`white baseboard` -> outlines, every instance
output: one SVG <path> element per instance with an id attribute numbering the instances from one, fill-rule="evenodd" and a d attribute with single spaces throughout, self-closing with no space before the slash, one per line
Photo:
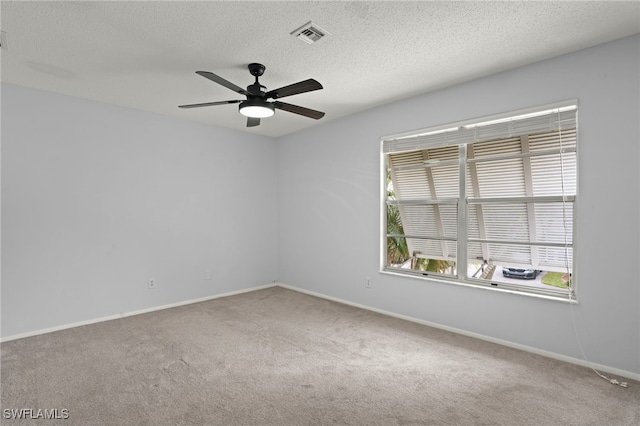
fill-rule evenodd
<path id="1" fill-rule="evenodd" d="M 1 338 L 0 343 L 27 337 L 30 337 L 81 326 L 138 315 L 165 309 L 187 305 L 235 295 L 273 287 L 278 284 L 266 284 L 268 285 L 259 286 L 220 294 L 163 305 L 124 313 L 67 324 L 44 329 L 37 330 Z"/>
<path id="2" fill-rule="evenodd" d="M 536 348 L 464 330 L 455 328 L 384 310 L 375 308 L 322 294 L 282 283 L 277 283 L 278 286 L 284 288 L 340 303 L 401 319 L 443 330 L 466 336 L 475 338 L 508 347 L 521 350 L 554 359 L 582 366 L 633 380 L 640 381 L 640 373 L 636 373 L 604 365 L 598 364 L 578 358 L 575 358 L 549 351 Z"/>
<path id="3" fill-rule="evenodd" d="M 129 312 L 42 329 L 1 338 L 0 343 L 9 341 L 53 332 L 86 325 L 167 309 L 206 301 L 264 289 L 276 286 L 362 309 L 428 326 L 494 343 L 574 364 L 634 380 L 640 381 L 640 373 L 636 373 L 571 357 L 553 352 L 540 349 L 459 329 L 388 311 L 367 306 L 282 283 L 275 283 L 199 298 Z"/>

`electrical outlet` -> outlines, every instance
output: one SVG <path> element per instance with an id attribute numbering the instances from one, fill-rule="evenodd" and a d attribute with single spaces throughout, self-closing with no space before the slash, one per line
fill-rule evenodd
<path id="1" fill-rule="evenodd" d="M 365 283 L 365 287 L 367 288 L 371 288 L 372 286 L 372 281 L 370 277 L 367 277 Z"/>
<path id="2" fill-rule="evenodd" d="M 156 282 L 155 278 L 149 278 L 148 281 L 148 288 L 151 289 L 155 289 L 156 287 Z"/>
<path id="3" fill-rule="evenodd" d="M 204 276 L 205 280 L 210 280 L 212 279 L 212 275 L 211 271 L 205 271 L 205 272 Z"/>

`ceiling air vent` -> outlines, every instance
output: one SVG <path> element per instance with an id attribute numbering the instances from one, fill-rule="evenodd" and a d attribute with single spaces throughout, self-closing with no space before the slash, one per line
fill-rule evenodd
<path id="1" fill-rule="evenodd" d="M 310 21 L 301 27 L 290 33 L 290 34 L 307 43 L 312 44 L 324 37 L 331 34 L 316 24 Z"/>

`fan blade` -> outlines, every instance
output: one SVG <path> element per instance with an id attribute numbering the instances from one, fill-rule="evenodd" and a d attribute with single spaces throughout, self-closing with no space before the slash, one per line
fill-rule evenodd
<path id="1" fill-rule="evenodd" d="M 286 103 L 281 102 L 277 101 L 273 103 L 274 107 L 283 110 L 293 113 L 305 116 L 310 118 L 317 119 L 315 120 L 322 118 L 326 113 Z"/>
<path id="2" fill-rule="evenodd" d="M 231 104 L 243 102 L 244 101 L 238 100 L 231 100 L 227 101 L 222 101 L 205 103 L 193 104 L 184 105 L 180 105 L 179 108 L 193 108 L 211 106 L 227 104 Z"/>
<path id="3" fill-rule="evenodd" d="M 196 71 L 196 73 L 227 88 L 241 94 L 246 95 L 250 94 L 246 90 L 210 72 L 204 71 Z"/>
<path id="4" fill-rule="evenodd" d="M 310 79 L 303 81 L 286 86 L 270 91 L 265 94 L 265 98 L 271 98 L 276 99 L 284 97 L 317 90 L 323 89 L 323 86 L 317 81 L 313 79 Z"/>
<path id="5" fill-rule="evenodd" d="M 260 118 L 247 117 L 247 127 L 254 127 L 260 125 Z"/>

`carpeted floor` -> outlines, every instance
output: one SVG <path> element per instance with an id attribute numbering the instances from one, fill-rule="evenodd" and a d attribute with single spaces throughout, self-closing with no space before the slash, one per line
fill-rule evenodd
<path id="1" fill-rule="evenodd" d="M 2 424 L 33 425 L 383 425 L 640 425 L 640 383 L 631 380 L 627 389 L 614 386 L 596 376 L 588 369 L 276 287 L 249 293 L 3 343 L 1 347 Z M 31 417 L 38 416 L 38 408 L 68 419 L 50 420 L 39 419 L 17 420 L 6 419 L 10 409 L 32 409 Z"/>

